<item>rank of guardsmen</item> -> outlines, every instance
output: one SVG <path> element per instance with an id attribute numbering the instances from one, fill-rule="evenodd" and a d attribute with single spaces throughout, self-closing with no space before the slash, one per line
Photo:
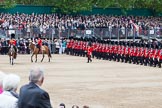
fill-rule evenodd
<path id="1" fill-rule="evenodd" d="M 141 41 L 137 42 L 129 41 L 118 41 L 104 40 L 100 40 L 84 39 L 70 38 L 70 39 L 67 44 L 66 54 L 71 55 L 78 56 L 82 56 L 85 57 L 86 55 L 88 60 L 87 63 L 92 62 L 91 56 L 93 58 L 94 58 L 112 61 L 128 63 L 131 63 L 139 65 L 150 66 L 154 67 L 159 66 L 157 67 L 161 68 L 162 60 L 162 43 L 158 42 L 152 43 L 154 42 L 147 42 Z"/>

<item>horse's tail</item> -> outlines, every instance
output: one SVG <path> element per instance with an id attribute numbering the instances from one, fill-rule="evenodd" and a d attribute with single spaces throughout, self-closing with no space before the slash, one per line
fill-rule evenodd
<path id="1" fill-rule="evenodd" d="M 48 53 L 49 51 L 48 55 L 51 59 L 52 58 L 51 53 L 48 47 Z"/>

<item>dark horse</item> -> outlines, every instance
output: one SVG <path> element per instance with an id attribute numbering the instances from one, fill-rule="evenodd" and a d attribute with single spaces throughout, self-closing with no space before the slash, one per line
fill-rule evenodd
<path id="1" fill-rule="evenodd" d="M 37 46 L 31 42 L 30 41 L 29 47 L 31 50 L 32 51 L 31 62 L 33 62 L 33 59 L 32 59 L 35 54 L 36 61 L 35 59 L 35 62 L 37 62 L 37 56 L 39 53 L 39 48 L 35 47 Z M 45 45 L 43 45 L 41 49 L 41 52 L 43 56 L 41 60 L 42 63 L 45 55 L 46 54 L 47 54 L 49 59 L 49 63 L 50 61 L 51 56 L 52 58 L 49 48 Z"/>
<path id="2" fill-rule="evenodd" d="M 17 55 L 13 45 L 11 45 L 11 47 L 9 49 L 8 53 L 10 60 L 10 64 L 13 65 L 14 63 L 14 59 L 16 59 L 16 55 Z"/>

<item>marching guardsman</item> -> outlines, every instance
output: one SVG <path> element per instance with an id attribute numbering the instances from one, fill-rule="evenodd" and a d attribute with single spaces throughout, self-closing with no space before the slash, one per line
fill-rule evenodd
<path id="1" fill-rule="evenodd" d="M 117 51 L 117 62 L 121 61 L 120 60 L 120 56 L 121 58 L 120 53 L 121 49 L 120 42 L 118 42 Z"/>
<path id="2" fill-rule="evenodd" d="M 77 48 L 78 52 L 77 50 L 78 53 L 78 56 L 81 56 L 81 41 L 79 41 L 78 44 Z"/>
<path id="3" fill-rule="evenodd" d="M 128 48 L 128 60 L 130 64 L 131 62 L 131 43 Z"/>
<path id="4" fill-rule="evenodd" d="M 143 47 L 145 47 L 143 53 L 144 51 L 144 66 L 147 66 L 149 62 L 149 53 L 148 44 L 147 44 Z"/>
<path id="5" fill-rule="evenodd" d="M 107 52 L 106 50 L 107 56 L 107 60 L 111 59 L 110 58 L 110 44 L 108 42 L 107 47 Z"/>
<path id="6" fill-rule="evenodd" d="M 99 52 L 100 46 L 100 42 L 98 41 L 96 49 L 96 59 L 99 59 L 99 54 L 100 56 Z"/>
<path id="7" fill-rule="evenodd" d="M 91 44 L 89 44 L 87 48 L 87 60 L 88 58 L 87 63 L 92 62 L 92 59 L 91 58 L 93 49 Z"/>
<path id="8" fill-rule="evenodd" d="M 106 44 L 106 49 L 105 50 L 106 56 L 106 60 L 110 59 L 109 58 L 108 51 L 108 44 Z"/>
<path id="9" fill-rule="evenodd" d="M 83 57 L 87 56 L 86 55 L 85 51 L 87 50 L 87 43 L 88 42 L 84 41 L 83 46 L 84 54 L 83 52 Z"/>
<path id="10" fill-rule="evenodd" d="M 125 62 L 126 64 L 129 60 L 128 47 L 129 49 L 128 44 L 126 44 L 126 46 L 124 48 Z"/>
<path id="11" fill-rule="evenodd" d="M 141 65 L 143 65 L 144 61 L 144 50 L 143 46 L 141 47 L 140 48 L 140 53 L 139 51 L 140 58 L 139 56 L 140 64 Z"/>
<path id="12" fill-rule="evenodd" d="M 105 45 L 104 48 L 103 52 L 104 50 L 104 60 L 108 59 L 107 58 L 107 44 L 103 44 Z"/>
<path id="13" fill-rule="evenodd" d="M 71 55 L 75 55 L 75 50 L 76 40 L 75 38 L 72 42 L 71 53 Z"/>
<path id="14" fill-rule="evenodd" d="M 136 48 L 136 64 L 139 64 L 140 58 L 140 50 L 139 43 Z"/>
<path id="15" fill-rule="evenodd" d="M 151 47 L 149 51 L 149 60 L 150 66 L 153 66 L 153 55 L 154 51 L 153 50 L 153 46 L 151 44 Z"/>
<path id="16" fill-rule="evenodd" d="M 103 44 L 101 50 L 101 57 L 104 61 L 105 57 L 105 44 Z"/>
<path id="17" fill-rule="evenodd" d="M 17 57 L 17 52 L 16 43 L 17 43 L 15 38 L 15 34 L 11 34 L 11 40 L 9 42 L 10 48 L 12 44 L 14 49 L 15 49 L 16 55 Z M 15 56 L 15 58 L 16 58 L 16 57 Z"/>
<path id="18" fill-rule="evenodd" d="M 159 68 L 161 68 L 162 60 L 162 44 L 161 47 L 158 51 L 157 57 L 158 63 Z"/>
<path id="19" fill-rule="evenodd" d="M 118 49 L 117 42 L 115 42 L 113 54 L 114 54 L 114 58 L 113 58 L 115 62 L 117 59 L 117 55 Z"/>
<path id="20" fill-rule="evenodd" d="M 70 42 L 70 55 L 73 55 L 74 54 L 73 50 L 74 40 L 73 38 Z"/>
<path id="21" fill-rule="evenodd" d="M 112 52 L 113 53 L 112 47 L 113 47 L 112 43 L 110 43 L 109 50 L 109 60 L 111 61 L 113 57 L 113 56 Z"/>
<path id="22" fill-rule="evenodd" d="M 153 65 L 155 68 L 158 63 L 157 56 L 158 49 L 156 45 L 153 50 L 153 57 L 152 55 L 153 61 Z"/>
<path id="23" fill-rule="evenodd" d="M 99 59 L 103 58 L 102 57 L 102 51 L 103 45 L 101 41 L 99 49 Z"/>
<path id="24" fill-rule="evenodd" d="M 78 49 L 77 51 L 78 44 L 79 44 L 77 40 L 75 40 L 75 43 L 73 49 L 74 47 L 74 55 L 77 56 L 78 52 L 77 53 Z"/>
<path id="25" fill-rule="evenodd" d="M 93 59 L 96 55 L 97 42 L 93 42 L 92 45 L 93 49 L 94 49 L 92 53 L 92 57 Z"/>
<path id="26" fill-rule="evenodd" d="M 67 43 L 66 54 L 68 54 L 69 56 L 70 48 L 71 40 L 68 40 Z"/>
<path id="27" fill-rule="evenodd" d="M 121 62 L 124 62 L 125 57 L 124 52 L 124 43 L 122 41 L 121 52 Z"/>
<path id="28" fill-rule="evenodd" d="M 155 52 L 154 52 L 154 67 L 156 67 L 156 65 L 158 65 L 160 69 L 161 68 L 161 60 L 162 58 L 161 57 L 162 56 L 162 49 L 160 49 L 160 46 L 158 50 L 158 46 L 156 46 Z M 161 58 L 161 59 L 160 59 Z"/>
<path id="29" fill-rule="evenodd" d="M 135 44 L 132 51 L 132 60 L 133 64 L 136 64 L 136 44 L 134 43 Z"/>
<path id="30" fill-rule="evenodd" d="M 80 43 L 78 47 L 79 49 L 79 56 L 82 56 L 83 52 L 82 45 L 83 47 L 83 40 L 81 38 Z"/>
<path id="31" fill-rule="evenodd" d="M 129 60 L 130 63 L 134 62 L 134 43 L 132 43 L 130 53 L 130 62 Z"/>

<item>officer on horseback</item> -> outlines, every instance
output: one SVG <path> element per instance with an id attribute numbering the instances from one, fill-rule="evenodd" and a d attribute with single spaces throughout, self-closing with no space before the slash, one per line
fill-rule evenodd
<path id="1" fill-rule="evenodd" d="M 38 49 L 39 47 L 39 51 L 37 52 L 40 52 L 41 51 L 42 43 L 41 35 L 40 34 L 37 41 L 37 45 L 36 45 Z"/>
<path id="2" fill-rule="evenodd" d="M 11 34 L 11 38 L 9 42 L 10 47 L 10 49 L 12 45 L 14 49 L 16 54 L 15 59 L 17 55 L 17 51 L 16 44 L 17 43 L 15 38 L 15 34 Z"/>

